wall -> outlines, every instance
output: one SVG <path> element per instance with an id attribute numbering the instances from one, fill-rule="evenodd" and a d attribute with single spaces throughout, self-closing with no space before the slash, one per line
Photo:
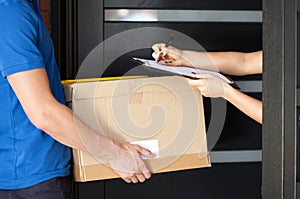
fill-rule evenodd
<path id="1" fill-rule="evenodd" d="M 46 26 L 50 33 L 51 29 L 51 19 L 50 21 L 51 17 L 51 0 L 39 0 L 39 4 L 42 16 L 44 20 Z"/>

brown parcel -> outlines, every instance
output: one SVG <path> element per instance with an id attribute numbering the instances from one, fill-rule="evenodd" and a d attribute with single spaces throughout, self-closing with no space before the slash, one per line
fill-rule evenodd
<path id="1" fill-rule="evenodd" d="M 211 167 L 209 156 L 207 152 L 207 145 L 202 98 L 198 91 L 191 88 L 183 77 L 171 76 L 169 77 L 161 77 L 128 79 L 113 81 L 104 81 L 77 83 L 64 86 L 65 95 L 68 105 L 73 109 L 74 113 L 95 130 L 122 142 L 158 140 L 159 157 L 145 161 L 148 167 L 153 173 L 157 173 L 190 169 L 207 167 Z M 74 169 L 74 180 L 83 182 L 87 181 L 116 178 L 119 177 L 107 164 L 97 160 L 88 153 L 73 149 Z"/>

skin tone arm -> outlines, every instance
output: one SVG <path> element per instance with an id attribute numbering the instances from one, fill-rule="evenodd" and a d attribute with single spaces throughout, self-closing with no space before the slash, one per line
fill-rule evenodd
<path id="1" fill-rule="evenodd" d="M 251 97 L 233 88 L 227 84 L 226 87 L 229 87 L 224 90 L 226 90 L 226 94 L 225 99 L 235 106 L 247 115 L 259 123 L 262 124 L 262 103 L 261 101 Z"/>
<path id="2" fill-rule="evenodd" d="M 152 47 L 154 51 L 152 55 L 157 61 L 160 52 L 163 52 L 164 59 L 158 62 L 165 65 L 174 66 L 178 66 L 182 65 L 191 67 L 204 69 L 216 71 L 227 74 L 240 76 L 254 74 L 262 74 L 262 51 L 252 52 L 248 53 L 238 52 L 199 52 L 186 50 L 182 50 L 175 48 L 171 46 L 165 48 L 165 44 L 156 44 Z"/>
<path id="3" fill-rule="evenodd" d="M 142 182 L 151 177 L 151 174 L 140 157 L 140 153 L 153 158 L 153 154 L 149 151 L 137 145 L 127 144 L 123 144 L 111 139 L 96 132 L 85 124 L 77 117 L 73 113 L 69 108 L 59 103 L 53 96 L 50 89 L 48 78 L 45 69 L 35 69 L 17 73 L 7 76 L 8 81 L 16 94 L 26 114 L 33 125 L 42 130 L 61 143 L 73 148 L 88 152 L 95 156 L 98 159 L 109 163 L 112 168 L 128 183 L 133 182 L 133 183 Z"/>
<path id="4" fill-rule="evenodd" d="M 226 74 L 244 76 L 242 75 L 257 74 L 262 74 L 262 51 L 248 53 L 236 52 L 200 52 L 185 50 L 181 50 L 170 46 L 166 48 L 164 44 L 156 44 L 152 47 L 154 51 L 152 55 L 157 61 L 160 52 L 163 52 L 164 59 L 159 62 L 164 65 L 173 66 L 181 66 L 183 65 L 198 68 L 221 72 Z M 262 124 L 262 102 L 236 90 L 215 76 L 202 74 L 197 76 L 198 80 L 189 80 L 190 85 L 197 87 L 204 96 L 209 97 L 222 97 L 227 100 L 247 115 Z"/>
<path id="5" fill-rule="evenodd" d="M 219 69 L 219 72 L 226 74 L 241 76 L 246 75 L 257 74 L 261 74 L 262 72 L 262 51 L 258 51 L 256 52 L 245 53 L 239 52 L 209 52 L 208 55 L 210 58 Z"/>
<path id="6" fill-rule="evenodd" d="M 190 85 L 194 86 L 199 89 L 202 94 L 203 95 L 207 97 L 221 97 L 228 101 L 239 109 L 247 115 L 259 123 L 262 124 L 262 102 L 243 93 L 235 89 L 231 86 L 229 85 L 219 78 L 215 76 L 207 74 L 203 74 L 199 75 L 194 76 L 200 79 L 194 80 L 188 80 Z"/>

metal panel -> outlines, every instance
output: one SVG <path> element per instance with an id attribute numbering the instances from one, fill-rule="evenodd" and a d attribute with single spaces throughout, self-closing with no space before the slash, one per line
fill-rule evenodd
<path id="1" fill-rule="evenodd" d="M 211 168 L 203 169 L 196 169 L 183 171 L 158 174 L 154 174 L 151 179 L 142 184 L 129 185 L 123 182 L 119 179 L 108 180 L 105 184 L 105 194 L 107 199 L 115 199 L 119 198 L 134 199 L 211 199 L 260 199 L 261 192 L 260 188 L 261 184 L 261 163 L 251 163 L 215 163 Z"/>
<path id="2" fill-rule="evenodd" d="M 296 194 L 299 199 L 300 193 L 300 183 L 296 183 L 296 187 L 297 191 L 296 192 L 298 193 Z"/>
<path id="3" fill-rule="evenodd" d="M 123 31 L 136 28 L 147 27 L 161 27 L 170 29 L 178 31 L 191 37 L 201 45 L 208 51 L 229 51 L 231 50 L 248 52 L 262 49 L 262 34 L 261 23 L 221 23 L 217 22 L 213 23 L 200 23 L 193 22 L 187 23 L 183 22 L 171 23 L 129 23 L 124 22 L 122 23 L 114 22 L 108 23 L 106 21 L 104 31 L 104 37 L 107 38 Z M 172 45 L 176 46 L 176 39 L 175 37 Z M 164 41 L 157 41 L 160 42 L 166 42 Z"/>
<path id="4" fill-rule="evenodd" d="M 240 88 L 240 91 L 243 92 L 262 92 L 262 81 L 235 81 Z"/>
<path id="5" fill-rule="evenodd" d="M 284 36 L 285 46 L 284 75 L 284 86 L 285 84 L 284 93 L 284 151 L 284 198 L 296 198 L 296 163 L 297 131 L 296 127 L 297 121 L 296 117 L 297 113 L 296 109 L 297 99 L 296 101 L 297 93 L 297 80 L 296 82 L 297 74 L 297 0 L 287 0 L 284 2 L 285 10 L 284 22 L 285 24 Z"/>
<path id="6" fill-rule="evenodd" d="M 224 11 L 218 10 L 158 10 L 150 9 L 152 10 L 132 9 L 105 9 L 105 22 L 114 21 L 119 21 L 130 22 L 262 22 L 262 11 L 230 11 L 222 10 Z"/>
<path id="7" fill-rule="evenodd" d="M 283 164 L 283 140 L 284 136 L 283 127 L 284 124 L 283 119 L 283 82 L 284 56 L 282 52 L 284 48 L 283 34 L 284 26 L 282 20 L 284 16 L 283 6 L 284 0 L 270 0 L 272 1 L 263 0 L 263 7 L 264 12 L 263 19 L 263 42 L 264 56 L 263 85 L 263 124 L 263 161 L 262 170 L 263 174 L 262 185 L 262 195 L 264 199 L 273 198 L 283 198 L 283 170 L 282 172 Z"/>
<path id="8" fill-rule="evenodd" d="M 101 42 L 103 41 L 103 20 L 104 16 L 103 7 L 103 0 L 78 0 L 78 56 L 78 61 L 79 67 L 83 61 L 90 51 Z"/>
<path id="9" fill-rule="evenodd" d="M 263 88 L 263 102 L 264 106 L 263 123 L 263 175 L 262 190 L 263 198 L 296 198 L 295 173 L 295 157 L 296 135 L 296 71 L 296 0 L 265 0 L 263 3 L 264 12 L 263 21 L 263 41 L 264 57 Z"/>
<path id="10" fill-rule="evenodd" d="M 262 160 L 262 151 L 260 150 L 250 150 L 248 151 L 244 150 L 246 151 L 214 151 L 210 152 L 210 158 L 212 163 L 229 163 L 248 162 L 261 162 Z"/>
<path id="11" fill-rule="evenodd" d="M 104 3 L 105 8 L 141 8 L 148 9 L 146 8 L 157 9 L 189 9 L 210 10 L 214 9 L 221 10 L 261 10 L 261 0 L 184 0 L 186 1 L 178 0 L 147 0 L 149 1 L 143 0 L 105 0 Z"/>

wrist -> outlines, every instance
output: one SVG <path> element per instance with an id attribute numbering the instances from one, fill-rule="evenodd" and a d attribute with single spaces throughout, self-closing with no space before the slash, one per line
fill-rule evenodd
<path id="1" fill-rule="evenodd" d="M 101 148 L 96 155 L 99 159 L 105 162 L 110 164 L 110 162 L 114 160 L 118 155 L 119 143 L 116 141 L 108 137 L 104 136 L 101 139 L 101 143 L 99 143 L 101 146 Z"/>
<path id="2" fill-rule="evenodd" d="M 184 66 L 193 67 L 194 67 L 192 63 L 191 62 L 189 56 L 190 58 L 189 52 L 186 50 L 181 50 L 180 54 L 182 62 L 181 64 Z"/>
<path id="3" fill-rule="evenodd" d="M 224 82 L 223 85 L 224 90 L 224 94 L 223 98 L 228 101 L 230 102 L 231 98 L 230 100 L 230 96 L 232 96 L 232 94 L 233 90 L 234 90 L 232 86 Z"/>

